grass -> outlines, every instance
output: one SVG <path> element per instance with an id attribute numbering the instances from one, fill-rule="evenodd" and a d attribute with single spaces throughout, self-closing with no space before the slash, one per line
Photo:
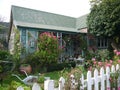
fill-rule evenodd
<path id="1" fill-rule="evenodd" d="M 3 85 L 0 85 L 0 90 L 16 90 L 16 87 L 21 86 L 25 87 L 26 85 L 17 78 L 13 76 L 12 77 L 12 73 L 8 73 L 4 78 L 3 81 Z M 58 81 L 62 74 L 61 75 L 62 71 L 53 71 L 55 72 L 50 72 L 39 75 L 41 76 L 39 77 L 43 79 L 39 79 L 40 81 L 39 81 L 43 88 L 44 78 L 45 77 L 51 77 L 49 78 L 56 81 L 57 84 L 58 82 Z M 16 73 L 19 77 L 20 75 L 20 78 L 24 79 L 26 76 L 18 73 Z M 28 90 L 30 89 L 25 89 Z M 41 80 L 42 80 L 43 81 L 41 81 Z"/>
<path id="2" fill-rule="evenodd" d="M 3 79 L 2 85 L 0 85 L 0 90 L 16 90 L 16 89 L 12 88 L 12 86 L 15 86 L 15 82 L 18 82 L 16 83 L 16 87 L 19 82 L 19 85 L 21 85 L 24 86 L 24 83 L 23 83 L 15 77 L 13 76 L 12 75 L 11 73 L 8 72 L 6 76 L 5 75 Z M 25 76 L 24 75 L 20 75 L 21 78 L 24 78 Z M 14 83 L 13 82 L 14 82 Z M 14 84 L 14 85 L 13 85 Z"/>
<path id="3" fill-rule="evenodd" d="M 45 81 L 44 77 L 51 77 L 49 78 L 55 81 L 55 87 L 58 87 L 58 82 L 61 76 L 66 79 L 66 77 L 67 79 L 69 75 L 75 72 L 72 72 L 77 70 L 78 71 L 79 70 L 80 72 L 81 69 L 77 67 L 73 69 L 67 69 L 67 68 L 60 71 L 49 72 L 41 74 L 39 77 L 38 82 L 43 89 L 44 85 L 44 79 Z M 5 77 L 3 81 L 3 85 L 1 87 L 0 85 L 0 90 L 16 90 L 16 87 L 21 86 L 28 88 L 24 90 L 30 90 L 30 87 L 28 87 L 17 78 L 11 75 L 13 73 L 10 73 L 6 76 Z M 15 73 L 23 79 L 27 76 L 24 75 L 19 73 Z M 34 74 L 37 75 L 39 74 Z"/>
<path id="4" fill-rule="evenodd" d="M 57 80 L 61 77 L 61 71 L 55 71 L 53 72 L 45 73 L 44 76 L 46 77 L 50 77 L 50 79 Z"/>

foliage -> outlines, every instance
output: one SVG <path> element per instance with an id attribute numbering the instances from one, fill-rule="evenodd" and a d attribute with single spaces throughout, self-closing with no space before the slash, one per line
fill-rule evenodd
<path id="1" fill-rule="evenodd" d="M 109 51 L 106 49 L 102 50 L 98 50 L 97 53 L 98 57 L 97 55 L 96 58 L 101 60 L 104 61 L 107 59 L 107 60 L 110 59 L 109 56 Z"/>
<path id="2" fill-rule="evenodd" d="M 43 65 L 45 65 L 53 63 L 57 63 L 57 62 L 59 58 L 59 56 L 62 50 L 62 47 L 59 47 L 59 45 L 57 37 L 52 34 L 54 33 L 45 32 L 43 33 L 41 33 L 39 37 L 38 44 L 38 51 L 36 53 L 40 58 L 40 63 L 41 61 Z"/>
<path id="3" fill-rule="evenodd" d="M 118 77 L 120 77 L 120 73 L 119 75 L 120 71 L 118 70 L 115 72 L 110 74 L 110 79 L 109 79 L 111 84 L 111 88 L 116 88 L 117 90 L 117 86 L 118 82 L 117 84 L 118 80 Z"/>
<path id="4" fill-rule="evenodd" d="M 4 50 L 0 50 L 0 60 L 4 60 L 7 59 L 10 54 L 9 53 L 9 52 Z"/>
<path id="5" fill-rule="evenodd" d="M 102 49 L 104 50 L 97 50 L 94 52 L 92 52 L 88 51 L 87 53 L 86 60 L 92 60 L 90 59 L 95 58 L 100 61 L 105 61 L 105 59 L 110 59 L 110 52 L 106 49 Z"/>
<path id="6" fill-rule="evenodd" d="M 13 56 L 13 62 L 15 63 L 15 67 L 19 67 L 20 61 L 21 50 L 20 37 L 20 33 L 18 29 L 14 28 L 14 34 L 15 32 L 14 39 L 15 37 L 14 41 L 14 45 Z"/>
<path id="7" fill-rule="evenodd" d="M 44 83 L 44 76 L 43 75 L 38 78 L 38 83 Z"/>
<path id="8" fill-rule="evenodd" d="M 8 51 L 4 50 L 0 50 L 0 67 L 1 67 L 0 71 L 2 72 L 12 71 L 11 70 L 13 65 L 12 62 L 12 58 L 10 57 L 12 57 L 10 53 Z M 4 71 L 2 71 L 2 70 L 3 70 Z"/>
<path id="9" fill-rule="evenodd" d="M 68 63 L 64 63 L 56 64 L 52 64 L 48 66 L 47 67 L 47 72 L 57 71 L 62 70 L 65 68 L 69 68 L 73 67 L 73 69 L 76 65 L 75 62 L 70 62 Z"/>
<path id="10" fill-rule="evenodd" d="M 42 62 L 40 62 L 40 58 L 39 55 L 38 55 L 34 53 L 30 54 L 28 54 L 21 62 L 23 65 L 25 63 L 26 65 L 26 63 L 31 65 L 32 67 L 33 74 L 34 73 L 39 71 L 41 66 L 42 66 Z"/>
<path id="11" fill-rule="evenodd" d="M 7 50 L 7 47 L 8 45 L 6 40 L 2 38 L 1 40 L 0 38 L 0 50 Z"/>
<path id="12" fill-rule="evenodd" d="M 21 52 L 20 39 L 20 34 L 19 30 L 15 29 L 14 28 L 15 35 L 14 48 L 14 56 L 15 60 L 19 60 L 20 58 L 20 53 L 21 55 L 20 51 Z"/>
<path id="13" fill-rule="evenodd" d="M 94 4 L 92 4 L 91 12 L 90 13 L 87 19 L 87 23 L 89 32 L 97 36 L 101 36 L 110 37 L 112 40 L 113 41 L 117 44 L 115 45 L 120 45 L 120 30 L 119 32 L 120 24 L 120 14 L 119 16 L 120 12 L 119 13 L 120 9 L 120 1 L 118 0 L 92 0 Z"/>
<path id="14" fill-rule="evenodd" d="M 8 27 L 6 25 L 5 26 L 3 21 L 0 21 L 0 35 L 1 33 L 0 42 L 0 50 L 7 50 L 8 48 L 8 43 L 6 39 L 5 34 L 7 34 Z M 1 18 L 0 16 L 0 20 L 3 20 Z"/>
<path id="15" fill-rule="evenodd" d="M 114 50 L 114 59 L 115 61 L 120 60 L 120 51 Z"/>
<path id="16" fill-rule="evenodd" d="M 0 66 L 0 74 L 3 70 L 3 69 L 1 65 Z"/>
<path id="17" fill-rule="evenodd" d="M 9 90 L 16 90 L 17 88 L 17 87 L 21 86 L 25 89 L 23 90 L 31 90 L 31 88 L 30 87 L 20 83 L 15 81 L 12 81 L 8 89 Z"/>

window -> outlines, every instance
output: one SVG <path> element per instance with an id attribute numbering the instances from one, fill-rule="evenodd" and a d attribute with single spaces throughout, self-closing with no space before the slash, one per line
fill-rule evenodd
<path id="1" fill-rule="evenodd" d="M 108 39 L 106 38 L 97 38 L 97 47 L 100 48 L 107 48 L 108 46 Z"/>

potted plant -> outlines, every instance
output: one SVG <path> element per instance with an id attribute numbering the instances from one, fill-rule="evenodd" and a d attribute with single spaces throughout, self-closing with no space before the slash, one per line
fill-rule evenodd
<path id="1" fill-rule="evenodd" d="M 30 64 L 21 64 L 19 70 L 20 68 L 20 72 L 23 72 L 24 71 L 29 74 L 32 72 L 32 68 Z"/>

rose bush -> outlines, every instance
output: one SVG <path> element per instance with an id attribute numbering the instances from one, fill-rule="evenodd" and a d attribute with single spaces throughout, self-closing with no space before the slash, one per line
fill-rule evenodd
<path id="1" fill-rule="evenodd" d="M 58 39 L 55 35 L 52 34 L 54 33 L 47 32 L 43 32 L 45 33 L 41 33 L 39 36 L 38 45 L 38 49 L 36 53 L 40 58 L 40 62 L 44 65 L 48 65 L 52 63 L 53 65 L 53 63 L 57 63 L 58 60 L 62 50 L 62 47 L 59 46 Z"/>

